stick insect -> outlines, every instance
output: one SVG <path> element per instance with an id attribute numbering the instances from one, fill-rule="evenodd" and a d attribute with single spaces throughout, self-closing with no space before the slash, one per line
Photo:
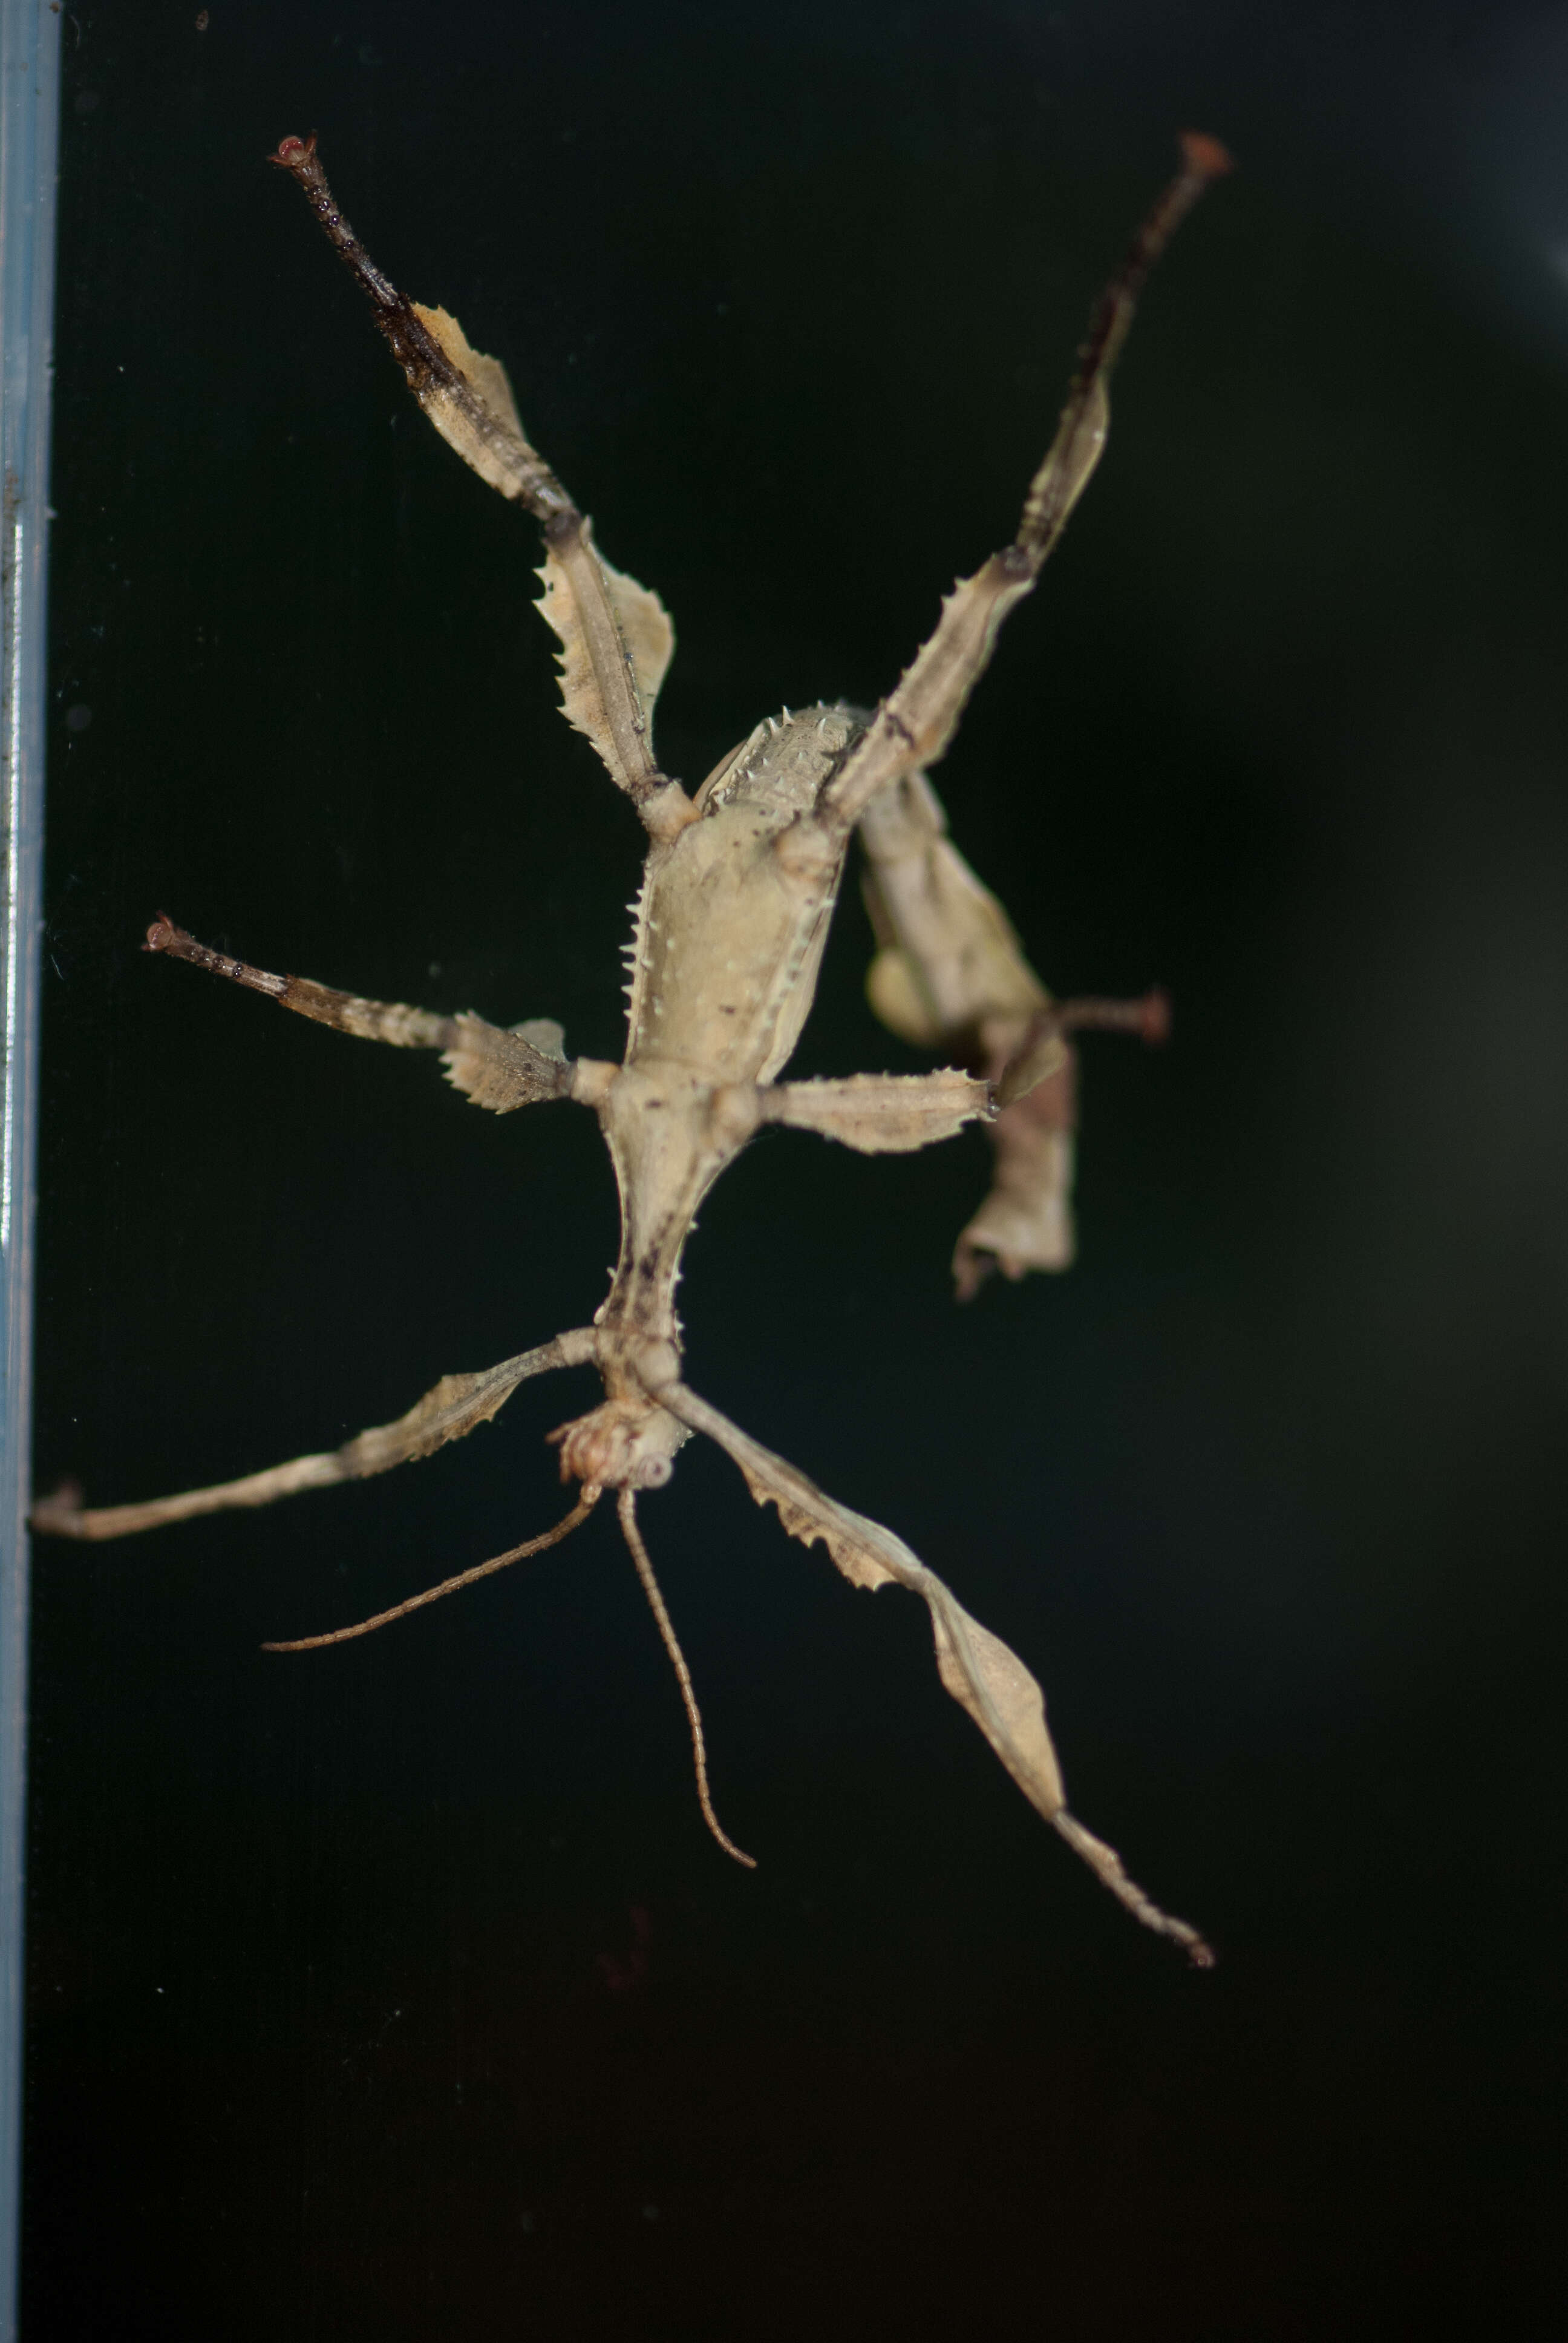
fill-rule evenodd
<path id="1" fill-rule="evenodd" d="M 297 1653 L 365 1634 L 569 1536 L 607 1491 L 676 1672 L 689 1720 L 700 1811 L 720 1846 L 749 1867 L 715 1814 L 696 1694 L 644 1545 L 637 1498 L 667 1483 L 682 1443 L 705 1433 L 737 1463 L 754 1499 L 862 1589 L 898 1582 L 929 1604 L 941 1684 L 970 1715 L 1028 1798 L 1137 1919 L 1209 1966 L 1212 1953 L 1194 1927 L 1160 1909 L 1069 1809 L 1037 1680 L 893 1532 L 837 1503 L 686 1384 L 675 1293 L 685 1241 L 706 1191 L 764 1124 L 794 1125 L 869 1153 L 921 1149 L 980 1121 L 996 1147 L 994 1186 L 960 1239 L 954 1266 L 960 1299 L 994 1266 L 1010 1277 L 1070 1261 L 1074 1031 L 1109 1027 L 1161 1038 L 1163 1000 L 1053 1001 L 1026 962 L 1002 910 L 956 851 L 926 771 L 944 754 L 1007 614 L 1027 596 L 1099 460 L 1108 427 L 1107 384 L 1147 273 L 1178 224 L 1229 159 L 1214 140 L 1187 135 L 1180 166 L 1097 305 L 1051 447 L 1029 489 L 1016 538 L 953 588 L 930 638 L 874 713 L 827 703 L 762 723 L 690 794 L 655 761 L 651 717 L 675 639 L 658 598 L 601 558 L 586 518 L 525 434 L 507 375 L 444 311 L 410 303 L 377 269 L 333 199 L 313 138 L 286 138 L 270 159 L 292 177 L 359 287 L 425 415 L 484 481 L 542 525 L 542 612 L 558 636 L 563 709 L 629 799 L 650 838 L 629 950 L 628 1038 L 620 1064 L 565 1056 L 560 1027 L 542 1019 L 504 1030 L 477 1017 L 370 1001 L 219 954 L 160 915 L 146 949 L 205 969 L 343 1032 L 396 1047 L 441 1052 L 447 1079 L 474 1103 L 499 1113 L 567 1098 L 597 1112 L 618 1180 L 623 1233 L 609 1292 L 593 1320 L 478 1373 L 447 1374 L 398 1421 L 242 1479 L 144 1503 L 90 1509 L 66 1489 L 35 1506 L 37 1529 L 95 1541 L 380 1473 L 472 1433 L 531 1377 L 594 1365 L 604 1399 L 550 1434 L 578 1500 L 552 1528 L 356 1625 L 266 1648 Z M 879 947 L 869 983 L 873 1005 L 889 1028 L 963 1062 L 924 1074 L 780 1081 L 811 1004 L 828 924 L 858 830 Z"/>

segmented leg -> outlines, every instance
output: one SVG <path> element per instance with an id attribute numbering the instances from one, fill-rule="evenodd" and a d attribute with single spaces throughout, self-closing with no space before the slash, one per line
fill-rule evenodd
<path id="1" fill-rule="evenodd" d="M 928 1075 L 864 1075 L 763 1086 L 757 1093 L 760 1121 L 810 1130 L 866 1153 L 912 1151 L 952 1136 L 970 1120 L 990 1121 L 995 1109 L 990 1085 L 965 1073 L 948 1069 Z"/>
<path id="2" fill-rule="evenodd" d="M 947 597 L 938 626 L 825 792 L 819 813 L 841 833 L 854 826 L 873 799 L 902 773 L 933 765 L 946 750 L 971 688 L 987 667 L 1002 618 L 1030 590 L 1099 460 L 1109 422 L 1107 385 L 1147 274 L 1176 228 L 1211 180 L 1231 167 L 1224 149 L 1212 139 L 1189 133 L 1181 141 L 1182 166 L 1142 224 L 1125 261 L 1099 300 L 1052 445 L 1029 491 L 1016 538 Z"/>
<path id="3" fill-rule="evenodd" d="M 67 1487 L 35 1503 L 31 1524 L 38 1532 L 94 1541 L 108 1539 L 222 1510 L 260 1506 L 305 1491 L 369 1477 L 433 1453 L 492 1418 L 522 1382 L 546 1372 L 591 1362 L 595 1353 L 594 1331 L 576 1329 L 482 1373 L 445 1376 L 407 1414 L 391 1423 L 367 1430 L 335 1451 L 308 1454 L 240 1479 L 143 1503 L 102 1508 L 84 1508 L 78 1490 Z"/>
<path id="4" fill-rule="evenodd" d="M 472 349 L 456 321 L 445 312 L 411 302 L 380 273 L 336 204 L 316 152 L 315 136 L 286 138 L 270 159 L 294 177 L 320 225 L 370 304 L 375 319 L 422 410 L 448 443 L 498 493 L 523 504 L 543 526 L 547 549 L 544 614 L 561 639 L 563 697 L 569 719 L 589 738 L 655 839 L 671 837 L 693 816 L 686 792 L 659 770 L 652 750 L 651 709 L 673 649 L 673 629 L 657 597 L 603 561 L 592 541 L 589 525 L 549 467 L 527 440 L 505 370 L 498 361 Z"/>
<path id="5" fill-rule="evenodd" d="M 345 1033 L 401 1048 L 437 1050 L 445 1054 L 447 1077 L 474 1102 L 499 1111 L 571 1094 L 574 1067 L 564 1056 L 540 1048 L 521 1032 L 497 1028 L 469 1011 L 446 1017 L 404 1004 L 375 1001 L 320 985 L 314 980 L 268 972 L 204 945 L 163 915 L 148 929 L 144 949 L 181 960 L 265 995 L 281 1006 Z"/>
<path id="6" fill-rule="evenodd" d="M 1022 1099 L 1068 1061 L 1064 1038 L 1077 1032 L 1100 1031 L 1131 1034 L 1155 1047 L 1169 1040 L 1171 1017 L 1169 997 L 1157 986 L 1136 999 L 1079 997 L 1055 1002 L 1035 1015 L 1019 1044 L 996 1077 L 996 1097 L 1003 1111 Z"/>
<path id="7" fill-rule="evenodd" d="M 940 801 L 922 771 L 902 774 L 866 808 L 859 827 L 867 861 L 863 890 L 879 947 L 867 979 L 870 1003 L 887 1027 L 915 1046 L 950 1053 L 991 1088 L 998 1111 L 987 1121 L 996 1165 L 991 1190 L 959 1238 L 952 1264 L 959 1300 L 970 1300 L 993 1267 L 1010 1278 L 1068 1267 L 1074 1252 L 1071 1200 L 1077 1101 L 1076 1055 L 1070 1036 L 1085 1030 L 1133 1031 L 1149 1042 L 1166 1038 L 1170 1008 L 1158 991 L 1132 1002 L 1086 999 L 1054 1003 L 1024 955 L 1005 910 L 953 845 Z"/>
<path id="8" fill-rule="evenodd" d="M 1090 1833 L 1070 1812 L 1038 1682 L 1010 1649 L 965 1611 L 946 1585 L 892 1532 L 829 1499 L 797 1468 L 767 1450 L 689 1388 L 675 1382 L 658 1388 L 658 1403 L 692 1429 L 711 1437 L 738 1463 L 757 1503 L 776 1504 L 784 1529 L 808 1545 L 820 1541 L 841 1573 L 858 1586 L 872 1588 L 894 1580 L 923 1596 L 931 1614 L 939 1673 L 945 1688 L 968 1712 L 1026 1795 L 1141 1924 L 1182 1946 L 1194 1966 L 1211 1967 L 1214 1953 L 1193 1927 L 1160 1908 L 1127 1874 L 1116 1851 Z"/>

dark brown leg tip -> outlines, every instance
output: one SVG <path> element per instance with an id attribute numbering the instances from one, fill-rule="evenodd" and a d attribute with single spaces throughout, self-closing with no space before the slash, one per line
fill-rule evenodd
<path id="1" fill-rule="evenodd" d="M 1180 146 L 1183 160 L 1189 169 L 1208 180 L 1232 173 L 1235 167 L 1234 160 L 1221 141 L 1209 135 L 1189 131 L 1181 134 Z"/>
<path id="2" fill-rule="evenodd" d="M 1150 1046 L 1162 1045 L 1169 1041 L 1171 1028 L 1171 1008 L 1169 995 L 1161 988 L 1151 988 L 1141 1004 L 1142 1013 L 1140 1030 L 1142 1040 Z"/>

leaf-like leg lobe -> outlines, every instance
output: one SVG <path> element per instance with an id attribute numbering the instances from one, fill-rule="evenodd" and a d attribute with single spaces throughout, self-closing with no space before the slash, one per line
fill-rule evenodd
<path id="1" fill-rule="evenodd" d="M 93 1541 L 108 1539 L 222 1510 L 261 1506 L 304 1491 L 368 1477 L 426 1456 L 492 1418 L 522 1382 L 546 1372 L 590 1362 L 595 1354 L 593 1329 L 577 1329 L 481 1373 L 445 1376 L 404 1415 L 391 1423 L 368 1429 L 334 1451 L 307 1454 L 239 1479 L 143 1503 L 100 1508 L 84 1508 L 78 1491 L 69 1486 L 35 1503 L 30 1522 L 36 1532 Z"/>
<path id="2" fill-rule="evenodd" d="M 1191 1926 L 1161 1909 L 1128 1877 L 1116 1853 L 1087 1830 L 1067 1808 L 1061 1775 L 1045 1720 L 1043 1695 L 1036 1679 L 1009 1646 L 969 1614 L 942 1580 L 891 1532 L 831 1500 L 795 1467 L 766 1449 L 683 1384 L 670 1384 L 659 1389 L 659 1403 L 693 1429 L 709 1436 L 737 1462 L 757 1503 L 776 1504 L 785 1529 L 806 1544 L 823 1542 L 838 1568 L 857 1585 L 872 1587 L 894 1580 L 923 1596 L 931 1613 L 939 1671 L 945 1688 L 966 1709 L 1025 1795 L 1142 1925 L 1182 1945 L 1194 1966 L 1212 1966 L 1212 1950 Z"/>

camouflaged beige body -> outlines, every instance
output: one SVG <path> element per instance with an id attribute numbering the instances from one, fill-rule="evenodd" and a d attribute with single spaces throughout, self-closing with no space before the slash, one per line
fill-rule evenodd
<path id="1" fill-rule="evenodd" d="M 823 833 L 813 819 L 819 792 L 856 729 L 848 710 L 821 708 L 761 726 L 709 776 L 677 836 L 651 847 L 634 913 L 628 1047 L 621 1067 L 580 1062 L 573 1094 L 596 1106 L 616 1171 L 622 1210 L 620 1254 L 609 1296 L 595 1318 L 608 1405 L 569 1430 L 562 1464 L 579 1480 L 658 1485 L 686 1430 L 662 1411 L 645 1418 L 637 1402 L 679 1373 L 679 1332 L 673 1302 L 682 1250 L 702 1198 L 764 1119 L 762 1091 L 789 1059 L 808 1014 L 843 863 L 844 843 Z"/>
<path id="2" fill-rule="evenodd" d="M 658 598 L 602 559 L 585 517 L 526 437 L 504 368 L 472 347 L 449 315 L 409 303 L 376 268 L 334 202 L 311 141 L 285 140 L 273 159 L 292 174 L 366 295 L 414 394 L 433 424 L 487 485 L 529 509 L 544 528 L 543 614 L 558 637 L 563 709 L 635 807 L 650 841 L 634 919 L 628 1044 L 621 1064 L 567 1058 L 549 1020 L 513 1027 L 369 1001 L 226 958 L 160 918 L 147 946 L 194 962 L 352 1035 L 443 1053 L 450 1081 L 474 1102 L 496 1112 L 568 1096 L 598 1112 L 619 1182 L 623 1235 L 610 1292 L 590 1327 L 578 1327 L 480 1373 L 447 1375 L 404 1416 L 343 1444 L 216 1487 L 123 1507 L 88 1508 L 69 1490 L 35 1508 L 38 1528 L 99 1539 L 365 1476 L 427 1454 L 490 1419 L 526 1380 L 552 1370 L 597 1366 L 604 1400 L 557 1431 L 564 1477 L 582 1483 L 580 1503 L 558 1528 L 358 1625 L 272 1648 L 302 1649 L 363 1633 L 564 1536 L 608 1487 L 687 1698 L 702 1812 L 721 1845 L 746 1863 L 713 1815 L 696 1700 L 635 1522 L 636 1492 L 668 1481 L 678 1447 L 700 1431 L 735 1459 L 754 1497 L 860 1587 L 902 1584 L 929 1605 L 940 1674 L 1025 1794 L 1136 1917 L 1208 1966 L 1210 1951 L 1192 1927 L 1159 1909 L 1068 1808 L 1038 1682 L 893 1533 L 834 1501 L 684 1384 L 675 1292 L 693 1216 L 713 1182 L 764 1121 L 793 1124 L 868 1152 L 921 1148 L 976 1119 L 1002 1129 L 1068 1071 L 1045 995 L 998 904 L 953 848 L 923 769 L 944 752 L 1007 612 L 1026 595 L 1098 461 L 1107 429 L 1106 382 L 1148 266 L 1206 182 L 1229 165 L 1215 142 L 1188 136 L 1181 166 L 1098 307 L 1050 450 L 1030 486 L 1017 538 L 947 595 L 935 630 L 872 716 L 825 705 L 760 725 L 691 798 L 654 758 L 652 716 L 675 640 Z M 871 976 L 872 1002 L 892 1030 L 926 1047 L 960 1046 L 970 1070 L 799 1082 L 779 1081 L 811 1004 L 827 928 L 856 826 L 865 840 L 880 950 Z M 1011 1194 L 1000 1146 L 997 1187 L 960 1242 L 960 1281 L 987 1250 L 1011 1273 L 1067 1258 L 1070 1143 L 1060 1131 L 1044 1155 L 1016 1152 Z"/>
<path id="3" fill-rule="evenodd" d="M 634 917 L 628 1050 L 621 1065 L 578 1061 L 569 1094 L 597 1110 L 616 1171 L 623 1216 L 620 1254 L 610 1294 L 595 1319 L 606 1403 L 561 1432 L 563 1471 L 593 1486 L 661 1486 L 686 1432 L 651 1396 L 679 1374 L 679 1332 L 673 1302 L 681 1252 L 702 1196 L 764 1121 L 799 1123 L 871 1152 L 925 1145 L 996 1111 L 987 1082 L 951 1070 L 930 1078 L 859 1077 L 846 1082 L 775 1086 L 808 1017 L 853 823 L 827 804 L 828 791 L 864 729 L 847 708 L 821 706 L 760 723 L 691 799 L 658 769 L 651 749 L 654 706 L 674 648 L 674 629 L 656 594 L 609 565 L 527 438 L 504 367 L 474 348 L 446 311 L 414 308 L 450 372 L 415 387 L 432 422 L 491 487 L 529 504 L 548 524 L 541 611 L 558 637 L 563 709 L 638 809 L 652 840 Z M 455 1067 L 458 1085 L 482 1097 L 483 1074 L 472 1083 Z"/>

